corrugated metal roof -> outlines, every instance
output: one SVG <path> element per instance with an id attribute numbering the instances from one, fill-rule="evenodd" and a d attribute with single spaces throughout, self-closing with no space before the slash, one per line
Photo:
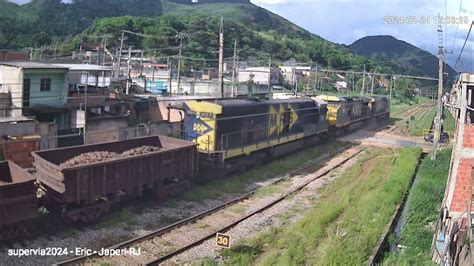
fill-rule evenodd
<path id="1" fill-rule="evenodd" d="M 23 116 L 18 116 L 16 117 L 0 117 L 0 123 L 5 123 L 20 122 L 31 121 L 35 121 L 34 119 Z"/>
<path id="2" fill-rule="evenodd" d="M 0 65 L 2 65 L 20 68 L 25 69 L 62 69 L 67 70 L 68 68 L 63 66 L 52 64 L 43 63 L 37 62 L 1 62 Z"/>
<path id="3" fill-rule="evenodd" d="M 114 70 L 114 68 L 109 66 L 105 66 L 89 64 L 55 64 L 55 65 L 67 68 L 71 71 L 110 71 Z"/>

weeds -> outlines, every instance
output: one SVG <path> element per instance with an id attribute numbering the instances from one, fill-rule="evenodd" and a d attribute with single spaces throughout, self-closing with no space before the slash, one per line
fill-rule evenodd
<path id="1" fill-rule="evenodd" d="M 374 148 L 369 150 L 367 154 L 352 166 L 340 177 L 321 190 L 321 196 L 315 200 L 313 206 L 298 223 L 273 229 L 254 238 L 242 241 L 228 251 L 222 252 L 230 264 L 288 265 L 315 264 L 345 265 L 364 264 L 370 255 L 384 229 L 388 223 L 408 187 L 421 151 L 417 149 L 403 149 L 399 150 Z"/>
<path id="2" fill-rule="evenodd" d="M 399 253 L 387 253 L 383 262 L 384 265 L 424 265 L 431 264 L 431 242 L 433 237 L 434 231 L 429 225 L 436 222 L 438 217 L 438 213 L 444 194 L 447 176 L 448 175 L 451 153 L 451 149 L 441 151 L 434 162 L 428 157 L 424 159 L 419 168 L 417 180 L 408 198 L 407 205 L 408 210 L 406 223 L 401 232 L 401 245 L 406 246 L 403 252 Z"/>

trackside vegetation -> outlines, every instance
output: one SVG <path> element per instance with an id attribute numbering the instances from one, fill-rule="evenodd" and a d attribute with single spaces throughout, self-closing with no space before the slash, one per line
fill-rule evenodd
<path id="1" fill-rule="evenodd" d="M 224 263 L 243 265 L 253 264 L 264 265 L 355 265 L 366 264 L 368 259 L 406 191 L 409 187 L 421 150 L 412 148 L 396 149 L 369 148 L 365 151 L 361 158 L 339 177 L 319 191 L 320 196 L 313 199 L 312 208 L 305 213 L 303 218 L 295 223 L 287 222 L 281 227 L 269 229 L 252 238 L 242 240 L 237 243 L 229 250 L 223 251 Z M 212 262 L 208 259 L 205 264 Z"/>
<path id="2" fill-rule="evenodd" d="M 436 115 L 436 108 L 432 107 L 425 113 L 421 113 L 420 117 L 416 117 L 416 120 L 410 124 L 410 135 L 417 136 L 423 136 L 424 130 L 430 130 L 433 122 Z"/>
<path id="3" fill-rule="evenodd" d="M 399 244 L 405 247 L 402 251 L 395 253 L 387 253 L 384 258 L 383 265 L 431 265 L 431 246 L 434 232 L 434 228 L 443 197 L 450 163 L 451 149 L 447 149 L 438 153 L 437 159 L 433 161 L 428 157 L 423 160 L 419 168 L 417 179 L 408 198 L 407 205 L 408 210 L 406 223 L 401 232 L 401 240 Z"/>
<path id="4" fill-rule="evenodd" d="M 194 186 L 178 197 L 182 199 L 192 201 L 197 201 L 207 199 L 213 199 L 225 194 L 231 194 L 243 192 L 246 189 L 250 182 L 261 181 L 284 174 L 323 154 L 332 152 L 348 144 L 347 143 L 330 140 L 324 140 L 325 144 L 320 144 L 315 146 L 292 154 L 264 165 L 260 167 L 256 167 L 249 170 L 242 174 L 215 181 L 199 186 Z"/>

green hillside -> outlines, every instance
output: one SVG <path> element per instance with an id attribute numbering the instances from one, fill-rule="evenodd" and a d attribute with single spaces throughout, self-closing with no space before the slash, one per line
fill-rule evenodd
<path id="1" fill-rule="evenodd" d="M 77 0 L 67 5 L 60 0 L 33 0 L 29 3 L 21 6 L 0 0 L 0 20 L 0 47 L 16 49 L 26 47 L 54 46 L 57 52 L 70 52 L 79 48 L 81 39 L 86 43 L 97 43 L 102 39 L 94 36 L 109 35 L 108 48 L 113 50 L 118 46 L 120 30 L 128 30 L 147 34 L 149 37 L 128 36 L 125 45 L 146 49 L 146 53 L 159 57 L 173 56 L 177 54 L 177 43 L 174 37 L 178 31 L 186 34 L 184 56 L 204 59 L 185 63 L 184 68 L 212 65 L 212 61 L 204 60 L 216 58 L 218 43 L 219 20 L 222 15 L 225 19 L 225 58 L 232 57 L 234 40 L 238 42 L 240 60 L 261 60 L 265 62 L 270 58 L 274 61 L 284 61 L 294 59 L 340 70 L 362 70 L 365 63 L 367 70 L 388 73 L 394 72 L 407 74 L 420 73 L 413 69 L 406 69 L 399 65 L 391 63 L 378 63 L 365 57 L 354 54 L 348 47 L 332 43 L 303 29 L 283 18 L 245 0 L 200 0 L 198 4 L 194 4 L 187 0 Z"/>

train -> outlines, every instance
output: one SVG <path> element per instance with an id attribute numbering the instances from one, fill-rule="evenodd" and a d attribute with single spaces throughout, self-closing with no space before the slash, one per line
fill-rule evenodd
<path id="1" fill-rule="evenodd" d="M 319 142 L 324 137 L 340 136 L 360 127 L 367 122 L 378 122 L 386 120 L 390 114 L 389 100 L 384 96 L 364 97 L 336 96 L 320 95 L 315 97 L 295 98 L 281 100 L 243 99 L 231 100 L 227 99 L 207 100 L 201 100 L 186 102 L 184 108 L 185 113 L 184 126 L 185 138 L 198 144 L 200 155 L 200 170 L 204 177 L 219 178 L 238 171 L 243 171 L 248 167 L 261 164 L 283 155 Z"/>
<path id="2" fill-rule="evenodd" d="M 17 239 L 26 233 L 32 220 L 37 218 L 39 205 L 59 213 L 67 223 L 87 223 L 96 221 L 114 205 L 134 197 L 150 194 L 160 201 L 177 194 L 199 181 L 218 178 L 237 172 L 320 142 L 324 138 L 338 136 L 369 122 L 380 122 L 389 117 L 389 103 L 386 97 L 341 97 L 320 95 L 311 97 L 271 100 L 252 98 L 185 101 L 182 108 L 184 112 L 182 140 L 159 135 L 129 140 L 32 152 L 33 169 L 23 169 L 9 161 L 0 162 L 0 241 Z"/>

